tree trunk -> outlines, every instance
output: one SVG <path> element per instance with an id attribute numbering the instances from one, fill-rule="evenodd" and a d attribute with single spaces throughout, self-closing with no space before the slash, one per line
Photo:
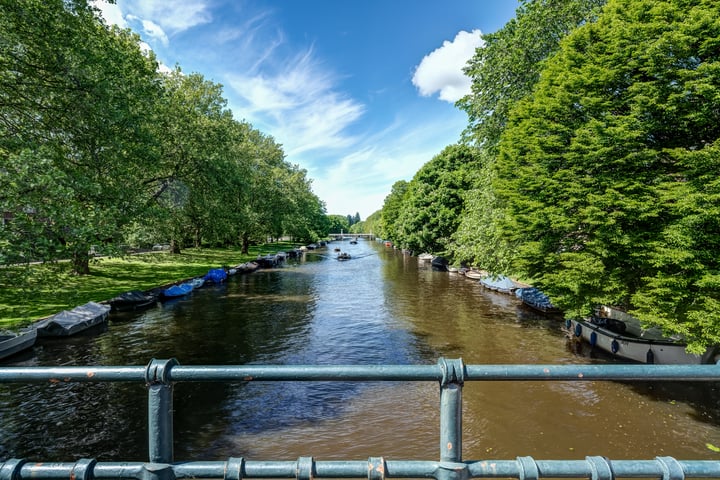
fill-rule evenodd
<path id="1" fill-rule="evenodd" d="M 171 239 L 170 244 L 170 253 L 175 254 L 180 254 L 181 252 L 180 243 L 173 239 Z"/>
<path id="2" fill-rule="evenodd" d="M 247 234 L 243 232 L 242 237 L 242 248 L 241 253 L 245 255 L 249 254 L 249 238 Z"/>
<path id="3" fill-rule="evenodd" d="M 90 275 L 89 262 L 90 257 L 86 250 L 84 251 L 78 251 L 74 252 L 72 257 L 73 273 L 77 275 Z"/>

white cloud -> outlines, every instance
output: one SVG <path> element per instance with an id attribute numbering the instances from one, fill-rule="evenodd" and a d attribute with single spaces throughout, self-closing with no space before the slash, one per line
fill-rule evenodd
<path id="1" fill-rule="evenodd" d="M 212 22 L 212 17 L 207 0 L 182 0 L 178 1 L 156 0 L 118 0 L 119 6 L 131 14 L 143 20 L 152 22 L 171 34 L 182 32 L 198 25 L 206 24 Z"/>
<path id="2" fill-rule="evenodd" d="M 161 26 L 149 20 L 142 19 L 133 15 L 127 15 L 125 18 L 131 22 L 139 22 L 142 26 L 142 30 L 144 34 L 152 39 L 158 40 L 165 46 L 169 45 L 169 40 L 167 35 Z"/>
<path id="3" fill-rule="evenodd" d="M 398 118 L 386 128 L 369 137 L 361 139 L 352 152 L 325 163 L 322 167 L 309 170 L 310 177 L 314 179 L 313 191 L 328 204 L 328 213 L 345 215 L 359 212 L 363 219 L 381 208 L 385 198 L 391 191 L 393 184 L 400 180 L 410 181 L 418 170 L 440 152 L 448 145 L 455 142 L 464 124 L 464 116 L 453 114 L 449 116 L 442 116 L 422 123 L 411 122 L 406 118 Z M 306 165 L 307 161 L 302 158 L 299 163 Z"/>
<path id="4" fill-rule="evenodd" d="M 425 56 L 417 67 L 413 76 L 412 81 L 422 96 L 430 96 L 439 91 L 439 98 L 450 103 L 454 103 L 465 95 L 471 93 L 471 81 L 462 70 L 475 53 L 475 49 L 484 45 L 480 30 L 473 30 L 472 32 L 460 31 L 452 42 L 444 41 L 442 46 Z"/>
<path id="5" fill-rule="evenodd" d="M 91 5 L 99 10 L 103 19 L 107 22 L 108 25 L 116 25 L 121 28 L 127 28 L 128 25 L 123 16 L 123 14 L 120 8 L 117 4 L 112 4 L 102 0 L 91 1 Z"/>
<path id="6" fill-rule="evenodd" d="M 338 148 L 351 145 L 355 141 L 346 133 L 346 129 L 361 117 L 365 109 L 363 105 L 337 91 L 335 76 L 330 72 L 322 69 L 313 60 L 311 49 L 292 59 L 273 63 L 270 59 L 275 57 L 266 52 L 256 51 L 258 58 L 248 59 L 254 70 L 261 69 L 265 72 L 261 74 L 251 71 L 248 75 L 228 74 L 226 83 L 240 100 L 240 105 L 233 105 L 233 111 L 240 116 L 273 132 L 273 136 L 282 143 L 288 156 L 314 150 Z"/>

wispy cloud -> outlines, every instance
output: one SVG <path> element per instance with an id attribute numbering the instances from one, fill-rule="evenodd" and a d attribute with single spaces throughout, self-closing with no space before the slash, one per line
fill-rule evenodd
<path id="1" fill-rule="evenodd" d="M 208 1 L 200 0 L 183 0 L 170 2 L 166 0 L 118 0 L 118 5 L 125 11 L 143 20 L 152 22 L 171 34 L 182 32 L 199 25 L 210 23 L 213 19 Z"/>
<path id="2" fill-rule="evenodd" d="M 227 98 L 236 118 L 247 120 L 256 128 L 272 136 L 282 145 L 288 160 L 308 170 L 316 194 L 329 205 L 329 213 L 354 214 L 357 210 L 365 218 L 380 207 L 396 180 L 410 180 L 420 167 L 455 139 L 464 126 L 464 119 L 448 109 L 418 116 L 410 110 L 401 110 L 389 119 L 368 110 L 371 105 L 380 105 L 380 97 L 388 95 L 376 87 L 366 104 L 343 88 L 345 78 L 319 58 L 312 44 L 300 45 L 291 42 L 272 9 L 245 11 L 226 22 L 217 12 L 214 19 L 206 1 L 117 0 L 117 5 L 98 4 L 108 22 L 135 29 L 151 45 L 162 47 L 161 54 L 174 58 L 194 59 L 211 68 L 203 73 L 224 84 Z M 413 83 L 423 96 L 438 93 L 441 99 L 451 103 L 464 94 L 470 85 L 461 70 L 481 41 L 480 31 L 458 33 L 457 37 L 426 56 L 416 68 Z M 190 32 L 191 37 L 183 32 L 212 21 L 211 28 Z M 184 52 L 176 51 L 181 44 Z"/>
<path id="3" fill-rule="evenodd" d="M 399 180 L 409 181 L 422 166 L 443 150 L 448 144 L 448 139 L 456 138 L 463 125 L 463 118 L 437 118 L 421 122 L 413 122 L 405 118 L 398 118 L 385 128 L 367 137 L 361 139 L 352 152 L 326 163 L 324 167 L 311 170 L 311 177 L 315 179 L 314 188 L 316 194 L 333 207 L 329 213 L 346 215 L 360 212 L 363 219 L 381 207 L 386 196 L 390 193 L 392 185 Z"/>
<path id="4" fill-rule="evenodd" d="M 475 49 L 484 45 L 480 30 L 473 30 L 472 32 L 460 31 L 452 42 L 446 40 L 442 46 L 425 56 L 417 67 L 412 80 L 413 84 L 417 87 L 421 95 L 429 96 L 439 92 L 439 98 L 450 103 L 454 103 L 465 95 L 471 93 L 471 79 L 464 74 L 463 69 L 475 53 Z"/>
<path id="5" fill-rule="evenodd" d="M 150 20 L 145 19 L 129 14 L 124 18 L 131 24 L 138 23 L 141 27 L 140 31 L 147 37 L 148 37 L 152 40 L 158 41 L 163 45 L 168 47 L 169 40 L 167 35 L 161 26 Z"/>
<path id="6" fill-rule="evenodd" d="M 365 106 L 341 92 L 337 87 L 337 77 L 332 71 L 322 68 L 319 62 L 315 60 L 312 47 L 289 58 L 277 58 L 274 46 L 272 52 L 266 49 L 257 49 L 254 57 L 248 58 L 253 69 L 247 74 L 231 73 L 226 76 L 227 83 L 239 103 L 232 108 L 236 113 L 254 123 L 262 124 L 284 143 L 288 156 L 314 150 L 346 147 L 356 141 L 345 131 L 363 115 Z"/>

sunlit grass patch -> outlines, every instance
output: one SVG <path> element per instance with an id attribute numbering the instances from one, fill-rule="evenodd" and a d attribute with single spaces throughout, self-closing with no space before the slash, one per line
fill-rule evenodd
<path id="1" fill-rule="evenodd" d="M 0 272 L 0 328 L 18 327 L 53 314 L 88 302 L 108 300 L 123 292 L 130 290 L 145 290 L 206 274 L 209 269 L 235 265 L 255 259 L 258 255 L 290 249 L 295 246 L 285 241 L 251 247 L 248 255 L 242 255 L 239 248 L 213 249 L 187 249 L 177 256 L 164 252 L 156 252 L 118 257 L 105 257 L 93 259 L 90 266 L 91 275 L 77 276 L 71 274 L 70 264 L 65 262 L 3 268 Z"/>

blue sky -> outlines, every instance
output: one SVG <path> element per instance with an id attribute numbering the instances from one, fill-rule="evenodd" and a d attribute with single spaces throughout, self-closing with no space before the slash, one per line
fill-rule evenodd
<path id="1" fill-rule="evenodd" d="M 306 169 L 313 182 L 313 191 L 326 203 L 329 214 L 360 214 L 363 220 L 380 208 L 396 180 L 411 180 L 416 171 L 446 146 L 458 142 L 468 116 L 453 105 L 469 89 L 469 82 L 460 69 L 482 43 L 482 33 L 492 33 L 512 18 L 519 3 L 515 0 L 238 0 L 117 0 L 117 4 L 97 3 L 107 21 L 136 31 L 165 67 L 178 65 L 186 72 L 199 72 L 208 80 L 222 84 L 231 109 L 238 120 L 245 120 L 283 145 L 287 161 Z"/>

